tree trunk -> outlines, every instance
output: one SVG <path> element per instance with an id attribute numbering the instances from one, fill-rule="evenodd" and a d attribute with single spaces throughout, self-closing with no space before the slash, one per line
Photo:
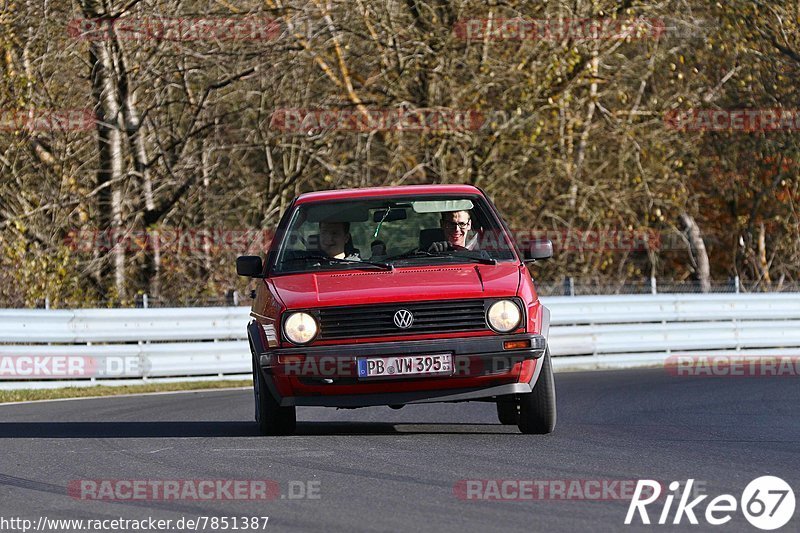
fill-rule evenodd
<path id="1" fill-rule="evenodd" d="M 769 271 L 769 264 L 767 260 L 766 254 L 765 231 L 765 227 L 762 221 L 759 228 L 758 251 L 758 260 L 760 275 L 766 285 L 771 285 L 771 279 Z"/>
<path id="2" fill-rule="evenodd" d="M 107 43 L 100 41 L 93 41 L 90 46 L 90 56 L 92 87 L 95 103 L 99 149 L 99 168 L 97 174 L 97 186 L 103 187 L 98 196 L 99 219 L 101 231 L 107 231 L 110 237 L 114 285 L 119 298 L 125 298 L 125 266 L 126 254 L 123 237 L 122 184 L 124 162 L 123 155 L 122 136 L 119 125 L 120 114 L 119 97 L 114 77 L 113 62 Z M 103 267 L 103 279 L 107 279 L 109 273 L 107 265 Z M 87 16 L 93 15 L 90 11 Z M 119 240 L 120 244 L 114 245 Z"/>
<path id="3" fill-rule="evenodd" d="M 693 217 L 684 211 L 680 216 L 681 221 L 686 229 L 687 235 L 690 245 L 690 249 L 695 265 L 695 276 L 700 283 L 701 291 L 707 294 L 710 290 L 710 266 L 707 252 L 703 238 L 699 227 Z"/>

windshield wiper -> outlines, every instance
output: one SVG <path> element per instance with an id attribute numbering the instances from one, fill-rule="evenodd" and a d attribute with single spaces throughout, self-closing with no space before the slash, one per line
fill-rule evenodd
<path id="1" fill-rule="evenodd" d="M 390 262 L 394 260 L 404 259 L 417 256 L 432 257 L 449 257 L 449 254 L 441 253 L 434 253 L 421 250 L 415 249 L 403 253 L 398 255 L 393 256 L 386 258 L 386 262 Z"/>
<path id="2" fill-rule="evenodd" d="M 467 256 L 454 253 L 456 251 L 444 252 L 432 252 L 421 250 L 410 250 L 410 251 L 394 256 L 387 258 L 386 261 L 391 263 L 391 261 L 415 257 L 432 257 L 453 258 L 464 259 L 484 264 L 494 265 L 497 264 L 495 259 L 484 257 Z"/>
<path id="3" fill-rule="evenodd" d="M 455 254 L 450 257 L 455 257 L 461 259 L 465 259 L 469 260 L 483 264 L 491 265 L 495 265 L 498 263 L 495 259 L 487 257 L 466 256 L 464 255 Z"/>
<path id="4" fill-rule="evenodd" d="M 313 260 L 324 261 L 332 263 L 349 264 L 368 265 L 382 268 L 388 270 L 393 270 L 395 266 L 390 263 L 361 260 L 336 258 L 315 254 L 308 255 L 304 255 L 297 258 L 297 259 L 308 260 Z"/>

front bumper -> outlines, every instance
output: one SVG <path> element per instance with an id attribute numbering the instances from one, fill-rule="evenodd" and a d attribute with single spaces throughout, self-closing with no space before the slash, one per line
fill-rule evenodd
<path id="1" fill-rule="evenodd" d="M 539 371 L 529 382 L 516 383 L 516 376 L 510 376 L 511 371 L 521 362 L 542 358 L 546 349 L 546 337 L 536 334 L 512 334 L 442 339 L 398 341 L 348 345 L 336 345 L 275 349 L 259 354 L 258 362 L 268 387 L 280 405 L 352 407 L 414 403 L 460 401 L 489 398 L 501 395 L 530 393 Z M 409 377 L 379 382 L 374 380 L 359 380 L 356 373 L 356 359 L 362 357 L 381 357 L 401 355 L 426 355 L 435 353 L 449 353 L 453 355 L 454 375 L 440 378 L 426 377 Z M 281 361 L 302 357 L 304 369 L 311 370 L 298 376 L 287 375 Z M 504 343 L 509 341 L 530 341 L 530 347 L 504 350 Z M 335 377 L 316 370 L 329 367 L 332 360 L 338 363 Z"/>

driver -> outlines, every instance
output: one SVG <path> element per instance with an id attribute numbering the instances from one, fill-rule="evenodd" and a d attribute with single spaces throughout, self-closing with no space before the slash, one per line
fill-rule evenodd
<path id="1" fill-rule="evenodd" d="M 456 211 L 454 212 L 444 212 L 441 214 L 440 225 L 445 235 L 446 241 L 436 242 L 432 243 L 428 251 L 433 252 L 441 252 L 451 250 L 477 250 L 477 235 L 473 235 L 473 237 L 468 240 L 468 233 L 472 227 L 471 217 L 469 211 Z"/>
<path id="2" fill-rule="evenodd" d="M 357 252 L 353 251 L 352 242 L 352 237 L 350 233 L 350 226 L 349 222 L 319 222 L 319 245 L 320 251 L 329 257 L 338 259 L 361 260 Z M 349 250 L 347 245 L 350 244 Z"/>

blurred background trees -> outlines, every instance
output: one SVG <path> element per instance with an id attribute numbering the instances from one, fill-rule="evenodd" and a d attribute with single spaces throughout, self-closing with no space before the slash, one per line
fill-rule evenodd
<path id="1" fill-rule="evenodd" d="M 769 290 L 800 281 L 799 167 L 798 132 L 684 131 L 669 127 L 665 115 L 692 109 L 799 109 L 800 13 L 797 2 L 735 1 L 715 4 L 693 0 L 508 2 L 453 0 L 224 1 L 220 0 L 0 0 L 0 306 L 37 305 L 46 296 L 54 306 L 131 304 L 141 294 L 176 302 L 213 297 L 248 286 L 232 272 L 236 254 L 261 251 L 264 244 L 242 230 L 270 230 L 295 194 L 318 189 L 428 183 L 471 183 L 486 190 L 514 229 L 570 235 L 649 231 L 660 236 L 661 246 L 626 250 L 574 245 L 561 250 L 553 261 L 536 267 L 538 280 L 559 282 L 566 276 L 603 286 L 644 281 L 726 281 L 738 275 L 747 288 Z M 278 119 L 283 110 L 337 109 L 364 115 L 372 110 L 432 110 L 468 112 L 479 119 L 479 127 L 419 130 L 337 131 L 311 125 L 301 130 L 282 127 Z M 542 20 L 640 21 L 625 38 L 583 39 L 567 34 L 531 39 L 503 39 L 469 32 L 465 20 L 495 21 L 519 17 Z M 202 31 L 189 35 L 159 31 L 179 19 L 197 27 L 199 20 L 252 22 L 256 33 L 232 39 Z M 93 118 L 85 128 L 36 125 L 18 119 L 44 111 L 84 110 Z M 228 245 L 202 235 L 228 229 L 249 242 Z M 113 237 L 128 235 L 127 246 L 113 246 Z"/>

